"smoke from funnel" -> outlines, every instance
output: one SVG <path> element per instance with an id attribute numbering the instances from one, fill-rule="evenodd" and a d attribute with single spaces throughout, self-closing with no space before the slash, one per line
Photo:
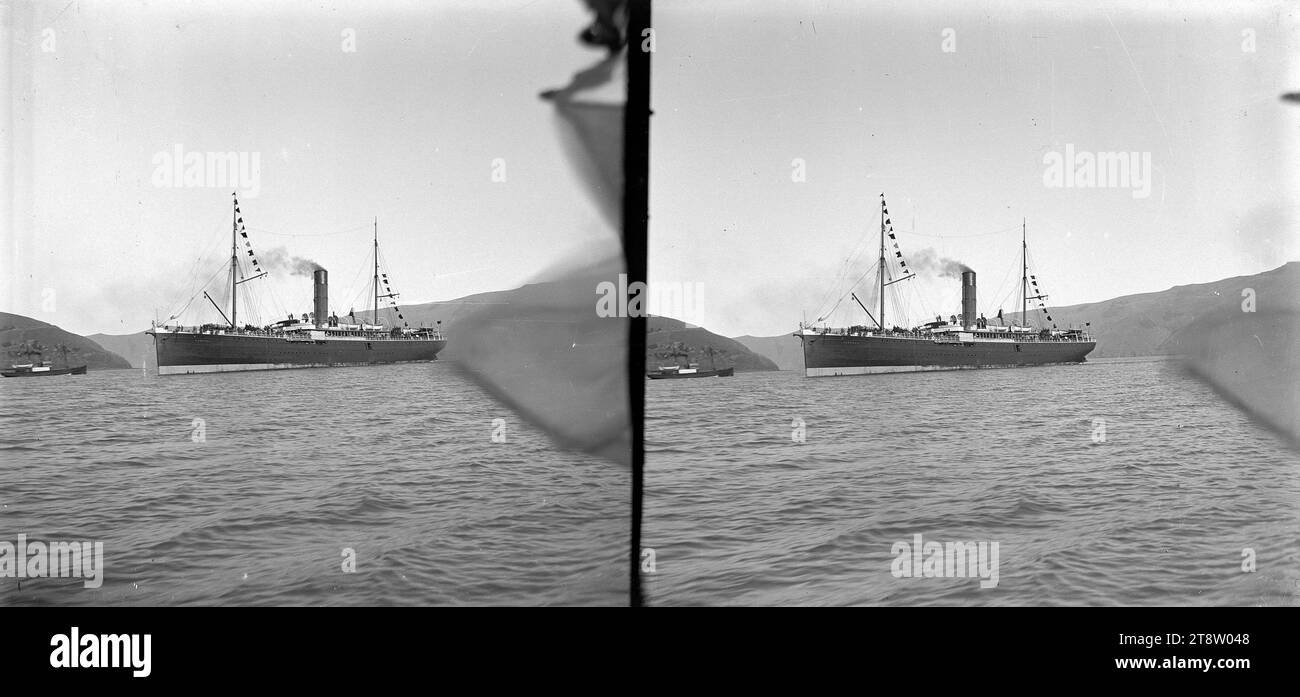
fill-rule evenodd
<path id="1" fill-rule="evenodd" d="M 278 247 L 259 255 L 260 264 L 263 269 L 269 271 L 284 270 L 295 276 L 301 276 L 312 277 L 315 272 L 322 269 L 321 265 L 309 259 L 289 255 L 284 248 Z"/>
<path id="2" fill-rule="evenodd" d="M 972 271 L 969 267 L 962 262 L 938 255 L 933 249 L 925 248 L 914 254 L 908 254 L 909 266 L 918 273 L 927 274 L 934 274 L 941 278 L 959 278 L 962 273 Z"/>

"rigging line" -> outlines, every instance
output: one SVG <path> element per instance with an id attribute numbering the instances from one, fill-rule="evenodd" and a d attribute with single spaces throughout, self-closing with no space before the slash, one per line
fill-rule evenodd
<path id="1" fill-rule="evenodd" d="M 904 320 L 903 322 L 895 321 L 891 322 L 891 326 L 899 326 L 907 323 L 907 318 L 905 314 L 905 309 L 901 301 L 901 293 L 894 293 L 889 300 L 893 317 L 897 320 Z"/>
<path id="2" fill-rule="evenodd" d="M 860 256 L 868 249 L 868 243 L 872 241 L 871 229 L 858 236 L 858 241 L 851 254 L 847 257 L 836 275 L 834 283 L 830 285 L 827 291 L 818 305 L 819 314 L 834 293 L 836 288 L 842 287 L 842 281 L 847 279 L 851 271 L 852 266 L 857 262 Z M 834 307 L 822 317 L 829 316 L 848 294 L 848 292 L 837 300 Z M 866 274 L 865 273 L 849 289 L 850 294 Z M 878 266 L 880 260 L 874 260 L 875 264 L 866 272 L 869 273 Z"/>
<path id="3" fill-rule="evenodd" d="M 998 288 L 990 297 L 998 297 L 1005 286 L 1010 275 L 1011 269 L 1011 265 L 1006 265 L 1006 270 L 1004 276 L 1000 282 Z M 1007 294 L 1001 297 L 998 302 L 998 307 L 1002 307 L 1006 299 L 1010 294 L 1011 291 L 1007 290 Z M 986 307 L 986 311 L 993 309 Z"/>
<path id="4" fill-rule="evenodd" d="M 922 313 L 926 317 L 930 316 L 928 304 L 917 289 L 914 287 L 909 290 L 910 295 L 909 300 L 909 306 L 914 305 L 917 307 L 917 311 Z M 920 323 L 915 322 L 914 318 L 909 317 L 910 323 L 915 325 Z"/>
<path id="5" fill-rule="evenodd" d="M 245 322 L 245 324 L 251 324 L 255 326 L 267 324 L 267 295 L 274 296 L 273 287 L 269 284 L 263 284 L 259 282 L 265 280 L 267 276 L 254 279 L 250 277 L 247 283 L 241 284 L 245 290 L 245 295 L 248 300 L 248 315 L 257 321 L 251 322 Z M 260 271 L 251 275 L 256 277 Z"/>
<path id="6" fill-rule="evenodd" d="M 278 296 L 275 292 L 275 284 L 268 282 L 266 286 L 268 293 L 271 297 L 276 319 L 287 314 L 286 308 L 280 300 Z M 268 274 L 265 278 L 269 281 L 272 277 Z"/>
<path id="7" fill-rule="evenodd" d="M 929 233 L 920 233 L 913 230 L 906 232 L 910 235 L 947 239 L 959 239 L 974 238 L 1006 233 L 1007 232 L 1021 230 L 1019 225 L 987 232 L 964 235 L 952 235 Z"/>
<path id="8" fill-rule="evenodd" d="M 1028 261 L 1027 265 L 1034 276 L 1036 277 L 1038 271 L 1034 262 L 1032 254 L 1026 253 Z M 1038 285 L 1040 289 L 1042 288 L 1043 284 L 1040 279 L 1035 278 L 1030 282 L 1031 288 L 1034 284 L 1033 283 L 1034 280 L 1039 281 Z M 1042 294 L 1041 290 L 1035 291 L 1035 294 Z"/>
<path id="9" fill-rule="evenodd" d="M 275 286 L 272 282 L 264 283 L 249 283 L 248 291 L 255 299 L 255 316 L 264 324 L 269 324 L 265 311 L 263 295 L 269 296 L 272 314 L 277 318 L 287 313 L 275 292 Z M 267 271 L 267 275 L 262 277 L 259 281 L 269 281 L 271 277 Z"/>
<path id="10" fill-rule="evenodd" d="M 360 287 L 359 279 L 361 278 L 361 274 L 369 265 L 369 260 L 365 259 L 361 259 L 353 276 L 347 287 L 351 288 L 353 291 L 352 295 L 349 299 L 348 306 L 348 310 L 355 310 L 357 304 L 366 288 Z"/>
<path id="11" fill-rule="evenodd" d="M 336 287 L 343 289 L 348 289 L 352 294 L 347 296 L 346 291 L 337 296 L 331 296 L 330 304 L 334 307 L 330 308 L 341 316 L 346 316 L 346 310 L 351 309 L 355 310 L 356 301 L 360 294 L 357 283 L 359 277 L 363 266 L 358 264 L 350 281 L 345 284 L 341 284 Z M 340 298 L 347 302 L 339 303 Z M 343 276 L 338 276 L 338 278 L 343 278 Z"/>
<path id="12" fill-rule="evenodd" d="M 858 261 L 865 250 L 869 235 L 861 234 L 857 244 L 854 248 L 849 256 L 845 258 L 840 270 L 835 279 L 835 283 L 826 294 L 822 302 L 823 306 L 834 292 L 835 288 L 840 287 L 843 282 L 846 281 L 851 273 L 852 266 Z"/>
<path id="13" fill-rule="evenodd" d="M 216 305 L 223 307 L 228 306 L 229 302 L 229 295 L 230 289 L 228 283 L 222 283 L 217 286 L 211 296 Z M 203 324 L 202 317 L 196 318 L 196 323 Z M 203 311 L 210 312 L 206 306 Z"/>
<path id="14" fill-rule="evenodd" d="M 357 255 L 356 259 L 357 267 L 348 286 L 353 293 L 348 299 L 348 310 L 354 311 L 359 307 L 363 312 L 362 317 L 356 321 L 364 322 L 364 312 L 370 309 L 371 304 L 369 291 L 371 283 L 370 274 L 371 260 L 368 253 L 363 255 Z M 364 271 L 364 284 L 362 281 Z"/>
<path id="15" fill-rule="evenodd" d="M 1038 300 L 1034 302 L 1041 302 L 1042 306 L 1036 308 L 1040 316 L 1045 319 L 1050 313 L 1050 307 L 1046 299 Z M 1038 275 L 1036 266 L 1033 262 L 1033 256 L 1026 251 L 1027 264 L 1034 276 Z M 1043 286 L 1041 282 L 1034 289 L 1034 284 L 1031 280 L 1030 289 L 1034 295 L 1044 295 Z"/>
<path id="16" fill-rule="evenodd" d="M 915 324 L 914 319 L 911 315 L 912 308 L 911 297 L 909 293 L 914 294 L 919 293 L 914 288 L 910 289 L 895 284 L 890 286 L 896 290 L 893 296 L 894 309 L 897 316 L 905 321 L 896 325 L 906 327 Z M 898 271 L 901 275 L 897 279 L 901 281 L 914 272 L 902 267 L 901 257 L 895 257 L 894 261 L 898 266 Z M 895 280 L 892 270 L 889 276 L 891 282 Z"/>
<path id="17" fill-rule="evenodd" d="M 843 283 L 849 276 L 851 269 L 865 249 L 870 236 L 865 233 L 858 236 L 858 242 L 851 252 L 844 260 L 836 274 L 833 282 L 828 287 L 821 300 L 817 305 L 818 313 L 826 306 L 836 289 L 843 287 Z"/>
<path id="18" fill-rule="evenodd" d="M 920 291 L 919 287 L 914 287 L 912 291 L 916 297 L 920 309 L 925 312 L 926 321 L 928 322 L 930 317 L 936 316 L 925 295 Z"/>
<path id="19" fill-rule="evenodd" d="M 203 286 L 196 287 L 194 283 L 198 278 L 196 273 L 201 265 L 211 254 L 214 246 L 222 242 L 219 230 L 207 236 L 211 240 L 208 246 L 200 255 L 196 257 L 187 276 L 192 279 L 189 289 L 190 297 L 181 310 L 169 314 L 177 317 L 184 312 L 202 290 L 206 289 L 207 285 L 212 279 L 208 280 Z M 219 269 L 218 273 L 225 268 L 224 262 Z M 220 225 L 224 227 L 224 223 Z"/>
<path id="20" fill-rule="evenodd" d="M 284 309 L 274 291 L 274 284 L 269 281 L 273 278 L 268 270 L 254 267 L 249 270 L 257 272 L 251 275 L 266 274 L 257 279 L 268 281 L 264 285 L 251 280 L 247 283 L 240 283 L 245 289 L 245 296 L 250 301 L 248 305 L 250 316 L 257 320 L 254 324 L 268 324 L 263 294 L 270 296 L 272 306 L 271 311 L 276 313 L 277 320 L 284 313 Z M 247 224 L 243 228 L 248 229 Z M 251 243 L 251 238 L 244 238 L 249 240 Z M 242 261 L 244 257 L 238 257 Z M 245 250 L 250 248 L 245 246 Z"/>
<path id="21" fill-rule="evenodd" d="M 896 324 L 905 328 L 914 324 L 911 314 L 911 304 L 906 289 L 901 288 L 895 295 L 895 302 L 897 309 L 895 316 L 904 321 Z"/>
<path id="22" fill-rule="evenodd" d="M 385 253 L 381 249 L 380 256 L 382 269 L 389 274 L 389 285 L 396 289 L 396 284 L 392 278 L 392 271 L 387 261 Z"/>
<path id="23" fill-rule="evenodd" d="M 388 279 L 388 283 L 384 284 L 384 278 L 390 274 L 385 255 L 381 250 L 377 250 L 377 261 L 380 275 L 378 279 L 371 279 L 376 283 L 384 285 L 376 287 L 385 289 L 379 294 L 384 295 L 394 292 L 388 289 L 392 287 L 392 278 Z M 397 320 L 392 303 L 396 298 L 383 298 L 380 304 L 380 312 L 388 311 L 392 314 L 385 315 L 391 319 L 394 326 L 396 326 Z"/>
<path id="24" fill-rule="evenodd" d="M 255 325 L 262 324 L 261 320 L 263 319 L 262 315 L 260 294 L 255 291 L 253 287 L 247 287 L 245 291 L 245 295 L 248 301 L 246 305 L 248 309 L 246 310 L 248 317 L 255 321 L 245 321 L 246 325 L 250 324 Z"/>
<path id="25" fill-rule="evenodd" d="M 831 315 L 835 311 L 845 298 L 851 294 L 857 286 L 867 275 L 872 273 L 879 264 L 879 261 L 877 261 L 855 281 L 853 285 L 839 298 L 831 309 L 819 317 L 816 321 L 820 322 Z"/>
<path id="26" fill-rule="evenodd" d="M 245 287 L 244 297 L 246 310 L 250 315 L 255 315 L 256 311 L 253 305 L 253 298 Z M 235 267 L 238 280 L 244 280 L 245 277 L 242 268 L 239 263 L 239 256 L 235 256 Z M 237 297 L 241 288 L 244 284 L 241 283 L 234 286 L 234 293 Z"/>
<path id="27" fill-rule="evenodd" d="M 195 259 L 187 276 L 194 280 L 196 279 L 196 273 L 201 262 L 211 254 L 214 245 L 221 241 L 218 234 L 214 234 L 209 236 L 211 240 L 208 247 Z M 193 286 L 190 291 L 194 291 Z"/>
<path id="28" fill-rule="evenodd" d="M 197 296 L 197 293 L 191 297 L 179 311 L 170 314 L 170 316 L 163 322 L 169 321 L 174 318 L 179 319 L 189 307 Z"/>
<path id="29" fill-rule="evenodd" d="M 189 294 L 188 298 L 177 311 L 174 305 L 169 312 L 168 321 L 173 318 L 177 318 L 187 310 L 190 305 L 197 296 L 202 288 L 196 289 L 198 278 L 192 271 L 190 275 L 192 279 L 188 290 Z M 198 261 L 196 259 L 195 266 L 197 270 Z M 207 287 L 205 282 L 203 288 Z M 212 279 L 208 279 L 209 284 Z"/>
<path id="30" fill-rule="evenodd" d="M 398 317 L 408 310 L 403 307 L 409 306 L 406 301 L 399 298 L 388 298 L 397 304 L 389 307 L 393 313 L 393 326 L 407 326 L 412 321 L 403 316 Z M 380 250 L 380 257 L 383 261 L 383 270 L 389 274 L 389 282 L 386 286 L 387 293 L 399 293 L 396 289 L 396 283 L 391 276 L 393 276 L 393 270 L 389 266 L 389 260 Z"/>
<path id="31" fill-rule="evenodd" d="M 381 250 L 380 253 L 381 266 L 384 272 L 388 273 L 390 277 L 388 286 L 393 289 L 386 292 L 397 293 L 396 285 L 392 278 L 392 271 L 388 264 L 385 254 Z M 405 303 L 397 298 L 389 298 L 398 302 L 395 310 L 391 305 L 389 309 L 393 310 L 394 326 L 398 323 L 397 314 L 402 311 L 401 308 Z M 403 324 L 410 320 L 402 319 Z"/>
<path id="32" fill-rule="evenodd" d="M 191 273 L 199 267 L 201 262 L 209 258 L 214 248 L 224 246 L 224 235 L 228 219 L 223 212 L 219 222 L 213 224 L 210 228 L 212 232 L 206 236 L 210 241 L 208 245 L 203 252 L 197 259 Z M 214 278 L 219 274 L 228 271 L 224 257 L 216 272 L 205 282 L 196 288 L 191 286 L 192 296 L 183 309 L 175 314 L 179 317 L 197 297 L 210 286 Z M 224 283 L 220 291 L 224 297 L 227 288 Z"/>
<path id="33" fill-rule="evenodd" d="M 1051 312 L 1050 305 L 1047 299 L 1043 299 L 1043 306 L 1040 310 L 1045 316 Z M 1043 289 L 1044 285 L 1041 281 L 1041 279 L 1034 279 L 1039 281 L 1037 290 L 1035 290 L 1035 295 L 1046 294 Z M 1036 266 L 1031 263 L 1030 268 L 1035 270 L 1035 275 L 1037 275 L 1037 271 Z M 1033 255 L 1028 255 L 1032 263 Z"/>
<path id="34" fill-rule="evenodd" d="M 890 309 L 894 317 L 898 318 L 902 317 L 901 310 L 899 306 L 899 293 L 895 292 L 886 295 L 886 300 L 890 305 Z M 891 266 L 887 259 L 885 266 L 884 274 L 886 279 L 886 288 L 893 288 L 892 282 L 894 279 Z M 897 325 L 896 321 L 892 324 Z"/>
<path id="35" fill-rule="evenodd" d="M 180 310 L 172 313 L 170 313 L 171 317 L 179 318 L 180 316 L 198 296 L 202 291 L 207 289 L 214 279 L 225 270 L 224 263 L 200 288 L 199 290 L 195 291 Z"/>
<path id="36" fill-rule="evenodd" d="M 367 290 L 365 287 L 360 287 L 353 285 L 354 291 L 346 303 L 346 309 L 354 313 L 359 307 L 362 311 L 362 317 L 360 321 L 364 321 L 364 312 L 369 309 L 369 300 L 365 299 Z"/>
<path id="37" fill-rule="evenodd" d="M 331 232 L 315 233 L 289 233 L 279 232 L 268 229 L 246 225 L 247 230 L 283 237 L 297 238 L 302 237 L 325 237 L 354 232 L 361 229 L 370 229 L 369 223 Z"/>
<path id="38" fill-rule="evenodd" d="M 818 313 L 828 304 L 836 289 L 843 287 L 841 279 L 847 279 L 848 270 L 851 262 L 856 253 L 856 249 L 853 254 L 845 257 L 832 282 L 828 284 L 822 298 L 816 305 Z"/>
<path id="39" fill-rule="evenodd" d="M 1008 290 L 999 300 L 997 304 L 998 309 L 1004 309 L 1007 305 L 1007 301 L 1010 299 L 1012 291 Z"/>
<path id="40" fill-rule="evenodd" d="M 1169 136 L 1164 123 L 1155 107 L 1150 93 L 1133 59 L 1126 43 L 1120 35 L 1111 18 L 1110 14 L 1103 9 L 1102 12 L 1116 38 L 1119 42 L 1128 60 L 1139 85 L 1142 90 L 1152 116 L 1157 122 L 1164 136 L 1166 148 L 1172 153 Z"/>

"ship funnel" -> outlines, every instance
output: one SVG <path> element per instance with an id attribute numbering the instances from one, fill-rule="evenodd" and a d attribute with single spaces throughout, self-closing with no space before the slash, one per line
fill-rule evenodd
<path id="1" fill-rule="evenodd" d="M 975 328 L 977 322 L 976 315 L 976 274 L 971 269 L 961 272 L 962 288 L 962 327 L 968 330 Z"/>
<path id="2" fill-rule="evenodd" d="M 313 272 L 314 286 L 314 303 L 315 323 L 318 328 L 326 326 L 328 322 L 328 288 L 327 271 L 321 267 Z"/>

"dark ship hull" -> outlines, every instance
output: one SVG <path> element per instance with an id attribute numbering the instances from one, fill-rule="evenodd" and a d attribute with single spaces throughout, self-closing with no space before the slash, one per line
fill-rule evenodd
<path id="1" fill-rule="evenodd" d="M 397 305 L 387 273 L 381 274 L 376 220 L 374 243 L 373 308 L 370 323 L 359 322 L 354 312 L 349 312 L 350 323 L 343 323 L 329 308 L 328 272 L 317 264 L 313 270 L 313 313 L 302 313 L 300 321 L 291 314 L 286 319 L 260 327 L 238 323 L 238 285 L 268 276 L 252 249 L 236 197 L 232 202 L 231 254 L 229 269 L 229 316 L 204 289 L 203 294 L 226 322 L 199 326 L 157 325 L 146 333 L 154 337 L 158 374 L 165 375 L 342 366 L 358 366 L 433 361 L 447 344 L 440 330 L 432 327 L 409 328 Z M 402 326 L 385 327 L 379 316 L 380 299 L 387 299 Z M 248 273 L 239 263 L 240 236 L 252 266 Z"/>
<path id="2" fill-rule="evenodd" d="M 699 371 L 683 373 L 676 371 L 660 371 L 647 373 L 647 377 L 651 379 L 681 379 L 715 377 L 726 377 L 733 376 L 734 372 L 734 367 L 720 369 L 707 371 Z"/>
<path id="3" fill-rule="evenodd" d="M 801 324 L 796 336 L 801 340 L 807 377 L 986 368 L 1000 368 L 1082 363 L 1096 345 L 1085 328 L 1030 328 L 1027 323 L 1029 300 L 1036 301 L 1049 323 L 1052 319 L 1036 276 L 1028 274 L 1027 237 L 1022 222 L 1022 274 L 1020 292 L 1021 313 L 1018 325 L 1002 326 L 1003 314 L 1000 308 L 995 323 L 978 313 L 976 272 L 956 263 L 961 282 L 961 315 L 954 314 L 945 322 L 941 316 L 923 325 L 908 329 L 885 324 L 886 290 L 891 285 L 916 278 L 916 270 L 907 268 L 897 241 L 893 242 L 894 254 L 903 276 L 889 281 L 886 234 L 896 240 L 882 192 L 881 211 L 880 257 L 878 267 L 880 314 L 874 317 L 854 293 L 852 297 L 876 326 L 856 326 L 840 329 Z"/>
<path id="4" fill-rule="evenodd" d="M 160 375 L 317 367 L 350 366 L 433 361 L 446 344 L 443 339 L 379 336 L 338 338 L 323 336 L 293 336 L 245 333 L 217 333 L 154 331 L 158 370 Z"/>
<path id="5" fill-rule="evenodd" d="M 798 335 L 802 342 L 806 375 L 810 377 L 981 368 L 1021 367 L 1084 362 L 1096 345 L 1094 341 L 1041 340 L 1033 334 L 1022 341 L 1011 339 L 973 339 L 969 341 L 938 339 L 926 336 L 863 335 L 803 332 Z"/>
<path id="6" fill-rule="evenodd" d="M 67 375 L 85 375 L 87 372 L 87 365 L 78 366 L 58 369 L 50 368 L 35 370 L 29 367 L 6 369 L 0 372 L 3 377 L 33 377 Z"/>

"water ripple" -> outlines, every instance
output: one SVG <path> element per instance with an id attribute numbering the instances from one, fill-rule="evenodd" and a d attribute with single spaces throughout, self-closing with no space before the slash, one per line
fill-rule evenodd
<path id="1" fill-rule="evenodd" d="M 741 374 L 729 379 L 652 382 L 647 384 L 645 544 L 656 549 L 656 572 L 647 576 L 649 602 L 658 604 L 1139 605 L 1296 605 L 1300 599 L 1300 456 L 1165 361 L 1103 360 L 1078 366 L 807 380 L 795 372 Z M 999 585 L 987 590 L 971 578 L 894 578 L 894 542 L 911 542 L 915 533 L 937 542 L 998 541 Z M 1244 549 L 1256 554 L 1256 572 L 1242 572 Z M 805 442 L 795 443 L 797 419 L 803 422 Z"/>
<path id="2" fill-rule="evenodd" d="M 580 454 L 564 453 L 441 363 L 414 365 L 144 378 L 139 371 L 106 371 L 66 380 L 0 380 L 0 540 L 102 540 L 106 571 L 103 587 L 89 590 L 77 579 L 0 580 L 0 604 L 257 605 L 626 604 L 629 472 Z M 495 418 L 507 419 L 506 443 L 490 441 Z M 356 573 L 343 573 L 344 547 L 356 552 Z M 196 442 L 196 418 L 202 420 L 203 442 Z"/>

